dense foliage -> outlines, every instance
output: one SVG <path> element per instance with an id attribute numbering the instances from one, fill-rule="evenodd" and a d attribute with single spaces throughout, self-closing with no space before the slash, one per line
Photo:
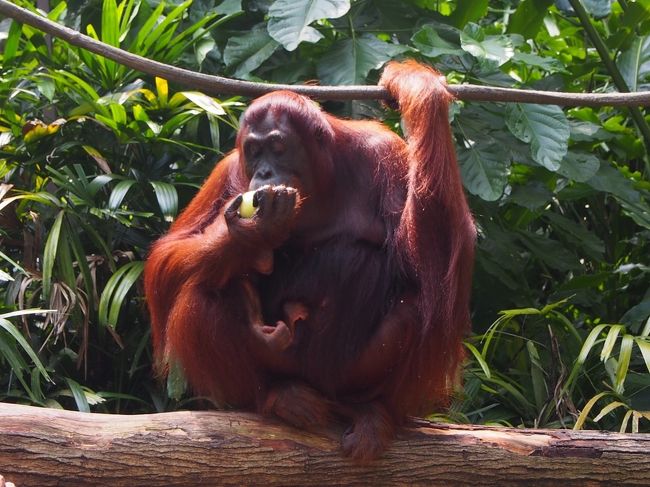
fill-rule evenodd
<path id="1" fill-rule="evenodd" d="M 5 18 L 0 24 L 2 63 L 0 79 L 0 312 L 0 398 L 9 401 L 107 411 L 149 411 L 188 406 L 179 381 L 159 385 L 151 375 L 148 328 L 139 280 L 148 247 L 189 200 L 222 153 L 230 149 L 244 99 L 216 99 L 140 74 Z M 468 338 L 464 388 L 446 418 L 459 421 L 535 426 L 583 426 L 627 430 L 647 430 L 650 417 L 650 157 L 650 119 L 641 108 L 576 108 L 508 103 L 458 103 L 451 114 L 461 171 L 480 230 L 473 297 L 474 335 Z M 201 71 L 245 79 L 297 83 L 318 79 L 323 84 L 375 83 L 382 64 L 393 58 L 410 57 L 434 64 L 451 82 L 578 92 L 650 90 L 650 0 L 512 0 L 463 2 L 434 0 L 170 0 L 51 0 L 48 17 L 108 43 L 147 57 Z M 377 103 L 326 103 L 326 109 L 352 117 L 386 117 Z M 399 130 L 396 113 L 386 121 Z M 33 10 L 35 2 L 18 1 Z"/>

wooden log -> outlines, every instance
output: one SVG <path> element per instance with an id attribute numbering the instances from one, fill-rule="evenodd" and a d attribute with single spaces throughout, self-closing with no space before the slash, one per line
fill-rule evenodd
<path id="1" fill-rule="evenodd" d="M 315 432 L 300 431 L 253 414 L 209 411 L 132 415 L 89 414 L 0 403 L 0 474 L 18 487 L 39 486 L 114 486 L 317 485 L 606 485 L 650 485 L 650 435 L 617 434 L 597 431 L 537 430 L 437 424 L 416 420 L 401 432 L 393 446 L 381 459 L 366 466 L 355 465 L 341 456 L 339 444 L 341 427 Z"/>

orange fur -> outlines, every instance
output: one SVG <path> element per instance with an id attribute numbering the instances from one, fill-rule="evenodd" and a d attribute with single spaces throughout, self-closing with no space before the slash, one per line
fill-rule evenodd
<path id="1" fill-rule="evenodd" d="M 414 62 L 388 64 L 380 82 L 399 103 L 408 134 L 406 142 L 377 122 L 346 121 L 324 113 L 310 100 L 290 92 L 274 92 L 253 102 L 243 118 L 236 149 L 217 165 L 210 177 L 164 238 L 154 244 L 145 269 L 145 288 L 152 321 L 154 352 L 163 374 L 169 361 L 178 361 L 193 389 L 221 404 L 256 409 L 301 426 L 320 425 L 333 414 L 347 416 L 354 425 L 343 441 L 344 452 L 363 462 L 380 455 L 407 414 L 418 414 L 447 401 L 462 358 L 462 338 L 469 328 L 469 305 L 475 229 L 463 191 L 447 117 L 450 98 L 440 74 Z M 253 217 L 242 232 L 228 223 L 227 208 L 250 184 L 244 170 L 243 141 L 260 120 L 286 121 L 298 135 L 310 160 L 299 162 L 308 165 L 316 185 L 310 194 L 301 194 L 294 218 L 262 236 Z M 273 331 L 282 329 L 281 341 L 273 342 Z"/>

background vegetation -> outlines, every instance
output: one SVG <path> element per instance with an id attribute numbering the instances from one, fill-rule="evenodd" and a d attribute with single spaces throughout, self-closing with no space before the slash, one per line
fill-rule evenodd
<path id="1" fill-rule="evenodd" d="M 147 250 L 189 200 L 221 155 L 230 149 L 245 99 L 216 99 L 147 77 L 7 19 L 0 21 L 0 226 L 0 400 L 108 412 L 159 411 L 187 406 L 191 401 L 178 383 L 158 384 L 152 376 L 148 324 L 139 280 Z M 594 427 L 627 431 L 648 430 L 650 415 L 650 158 L 650 119 L 643 110 L 456 102 L 452 122 L 463 178 L 480 230 L 473 296 L 473 335 L 467 339 L 468 356 L 464 386 L 450 412 L 436 419 L 544 427 Z M 205 72 L 245 79 L 295 83 L 318 79 L 323 84 L 375 83 L 382 65 L 392 58 L 412 57 L 443 70 L 450 82 L 577 92 L 650 90 L 650 0 L 497 0 L 453 1 L 431 0 L 121 0 L 39 0 L 49 18 L 137 54 Z M 386 117 L 376 103 L 325 103 L 325 109 L 350 117 Z M 20 0 L 15 3 L 34 10 L 35 2 Z M 396 118 L 386 121 L 399 130 Z"/>

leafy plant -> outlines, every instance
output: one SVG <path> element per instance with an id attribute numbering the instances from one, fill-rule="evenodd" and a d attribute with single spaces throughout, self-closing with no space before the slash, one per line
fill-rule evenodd
<path id="1" fill-rule="evenodd" d="M 40 404 L 55 400 L 87 411 L 90 406 L 120 408 L 123 401 L 136 408 L 158 396 L 149 368 L 147 326 L 138 284 L 149 243 L 168 226 L 211 169 L 210 162 L 220 156 L 221 126 L 234 127 L 241 104 L 235 100 L 220 101 L 197 92 L 171 90 L 165 80 L 139 80 L 125 84 L 133 75 L 97 59 L 87 70 L 76 63 L 76 52 L 58 41 L 52 48 L 60 55 L 42 70 L 32 62 L 42 56 L 30 48 L 38 36 L 24 27 L 11 33 L 20 36 L 10 61 L 17 67 L 7 69 L 2 83 L 0 117 L 3 136 L 0 156 L 4 181 L 0 204 L 2 214 L 3 304 L 8 309 L 34 307 L 54 310 L 41 321 L 24 321 L 24 333 L 31 337 L 35 351 L 27 356 L 51 364 L 50 376 L 37 367 L 30 384 L 23 380 L 25 363 L 8 354 L 6 362 L 23 386 L 23 393 L 12 388 L 10 397 Z M 104 5 L 102 27 L 105 36 L 111 19 L 122 22 L 120 34 L 129 37 L 129 28 L 136 21 L 139 2 L 123 2 L 118 6 L 109 0 Z M 187 15 L 188 2 L 166 22 L 159 5 L 155 21 L 176 28 L 180 18 Z M 149 395 L 135 379 L 151 384 Z M 11 385 L 12 375 L 0 380 Z M 56 8 L 57 15 L 65 15 L 65 9 Z M 91 347 L 102 352 L 93 355 Z"/>
<path id="2" fill-rule="evenodd" d="M 2 312 L 33 308 L 54 309 L 42 318 L 29 314 L 17 329 L 34 353 L 33 357 L 6 328 L 0 362 L 0 384 L 10 391 L 6 399 L 112 411 L 174 408 L 183 388 L 180 381 L 168 385 L 172 402 L 151 378 L 147 325 L 138 278 L 149 244 L 188 202 L 221 153 L 231 147 L 241 103 L 238 99 L 218 100 L 153 79 L 45 36 L 28 26 L 5 20 L 0 25 L 2 68 L 0 75 L 0 260 Z M 647 114 L 640 108 L 560 107 L 457 101 L 450 115 L 460 166 L 479 229 L 473 305 L 474 335 L 467 339 L 468 359 L 464 391 L 445 419 L 510 425 L 582 427 L 645 431 L 650 410 L 648 360 L 650 196 Z M 202 0 L 169 3 L 146 0 L 101 0 L 52 1 L 47 16 L 142 56 L 202 71 L 246 79 L 296 83 L 319 79 L 322 84 L 376 83 L 380 68 L 392 58 L 409 56 L 437 67 L 450 82 L 573 92 L 649 90 L 650 5 L 647 1 L 571 0 L 425 1 L 355 0 L 268 1 Z M 351 117 L 386 116 L 375 103 L 326 103 L 327 110 Z M 53 383 L 35 366 L 39 359 Z M 385 120 L 399 131 L 397 118 Z"/>

